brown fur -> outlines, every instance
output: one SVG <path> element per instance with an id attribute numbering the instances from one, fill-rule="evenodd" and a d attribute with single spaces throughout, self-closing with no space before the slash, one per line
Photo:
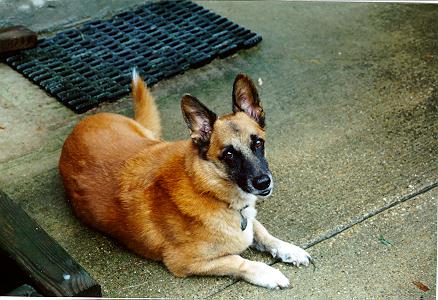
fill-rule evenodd
<path id="1" fill-rule="evenodd" d="M 195 274 L 230 275 L 241 277 L 256 284 L 274 287 L 257 281 L 257 273 L 266 272 L 266 268 L 274 269 L 263 264 L 243 259 L 238 255 L 253 243 L 254 236 L 258 245 L 274 245 L 277 239 L 269 235 L 260 223 L 250 217 L 247 231 L 242 231 L 240 226 L 241 218 L 239 210 L 248 205 L 253 210 L 256 198 L 242 192 L 234 183 L 226 179 L 225 170 L 218 158 L 223 146 L 230 143 L 248 143 L 252 133 L 264 137 L 264 131 L 256 121 L 244 112 L 237 112 L 219 118 L 215 121 L 205 159 L 201 158 L 195 143 L 191 140 L 170 142 L 160 140 L 161 131 L 158 112 L 152 97 L 140 77 L 135 77 L 133 83 L 133 95 L 135 103 L 135 121 L 117 114 L 101 113 L 88 117 L 78 124 L 66 140 L 62 150 L 59 167 L 67 195 L 77 216 L 86 224 L 112 236 L 143 257 L 162 261 L 175 276 L 186 276 Z M 281 287 L 287 286 L 288 282 L 276 284 Z"/>

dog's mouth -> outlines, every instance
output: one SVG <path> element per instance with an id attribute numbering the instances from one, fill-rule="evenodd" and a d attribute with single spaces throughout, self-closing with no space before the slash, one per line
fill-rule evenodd
<path id="1" fill-rule="evenodd" d="M 270 188 L 263 190 L 257 190 L 251 189 L 253 190 L 243 189 L 241 187 L 241 190 L 249 194 L 255 195 L 255 196 L 263 198 L 269 197 L 272 194 L 273 188 L 270 187 Z"/>
<path id="2" fill-rule="evenodd" d="M 271 193 L 272 189 L 269 189 L 258 193 L 259 196 L 264 196 L 264 197 L 269 195 Z"/>
<path id="3" fill-rule="evenodd" d="M 271 195 L 273 190 L 272 188 L 268 188 L 268 189 L 261 191 L 257 191 L 259 192 L 255 193 L 257 197 L 258 196 L 264 198 L 265 198 Z"/>

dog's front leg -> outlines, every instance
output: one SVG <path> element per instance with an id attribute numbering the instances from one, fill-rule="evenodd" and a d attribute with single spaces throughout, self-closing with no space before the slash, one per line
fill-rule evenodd
<path id="1" fill-rule="evenodd" d="M 285 242 L 271 235 L 261 223 L 254 219 L 253 223 L 254 233 L 254 242 L 253 247 L 260 251 L 265 251 L 271 253 L 272 256 L 280 259 L 284 262 L 291 263 L 297 266 L 302 264 L 303 265 L 308 266 L 312 259 L 310 255 L 306 251 L 301 248 L 290 243 Z"/>
<path id="2" fill-rule="evenodd" d="M 175 264 L 171 264 L 164 262 L 175 275 L 184 277 L 191 275 L 204 275 L 227 276 L 233 276 L 239 278 L 256 285 L 268 288 L 287 288 L 290 284 L 288 279 L 278 270 L 263 263 L 245 259 L 238 255 L 228 255 L 212 259 L 204 260 L 199 260 L 189 263 L 186 261 L 180 265 L 180 260 Z"/>

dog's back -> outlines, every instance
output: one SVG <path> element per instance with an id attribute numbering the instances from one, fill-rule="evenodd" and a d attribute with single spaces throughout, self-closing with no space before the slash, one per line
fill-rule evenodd
<path id="1" fill-rule="evenodd" d="M 167 245 L 183 238 L 193 219 L 180 213 L 172 198 L 177 198 L 186 192 L 186 198 L 196 203 L 196 193 L 193 193 L 191 179 L 185 171 L 186 154 L 190 153 L 195 154 L 190 141 L 165 142 L 157 138 L 161 135 L 160 118 L 153 99 L 143 81 L 134 73 L 132 84 L 135 109 L 135 119 L 112 113 L 100 113 L 86 118 L 79 123 L 65 141 L 60 158 L 59 167 L 67 195 L 78 218 L 86 224 L 114 237 L 136 253 L 151 259 L 162 260 L 166 248 L 171 249 Z M 197 231 L 193 226 L 192 231 Z"/>
<path id="2" fill-rule="evenodd" d="M 123 218 L 119 209 L 120 187 L 119 183 L 122 169 L 126 161 L 141 150 L 159 143 L 159 137 L 161 133 L 161 128 L 159 122 L 160 118 L 153 99 L 141 79 L 134 72 L 133 81 L 133 93 L 136 109 L 136 121 L 121 115 L 110 113 L 101 113 L 87 117 L 76 126 L 65 142 L 62 151 L 59 166 L 60 173 L 63 180 L 67 195 L 78 217 L 88 225 L 107 233 L 117 236 L 123 235 L 123 226 L 116 226 Z"/>

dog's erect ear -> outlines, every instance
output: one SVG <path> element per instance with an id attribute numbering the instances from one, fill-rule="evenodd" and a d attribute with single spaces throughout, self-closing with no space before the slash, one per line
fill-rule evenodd
<path id="1" fill-rule="evenodd" d="M 247 75 L 243 74 L 238 74 L 235 79 L 233 87 L 233 112 L 235 113 L 240 111 L 244 112 L 258 123 L 263 129 L 265 125 L 265 116 L 259 97 L 257 90 L 253 82 Z"/>
<path id="2" fill-rule="evenodd" d="M 206 151 L 209 145 L 214 123 L 217 119 L 217 115 L 211 111 L 203 104 L 196 98 L 187 94 L 182 97 L 181 103 L 181 107 L 184 118 L 187 125 L 191 132 L 191 137 L 194 143 L 197 144 L 201 151 L 201 153 Z"/>

